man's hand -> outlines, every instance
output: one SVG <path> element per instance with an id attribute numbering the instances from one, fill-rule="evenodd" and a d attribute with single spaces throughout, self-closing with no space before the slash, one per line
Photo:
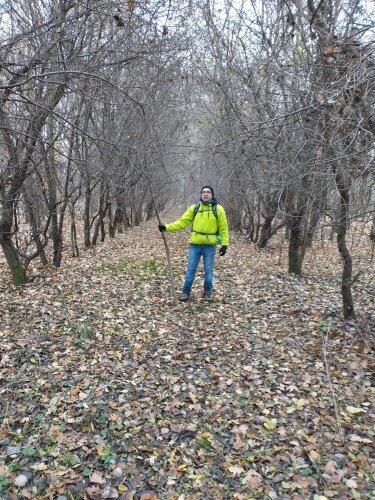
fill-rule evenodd
<path id="1" fill-rule="evenodd" d="M 164 225 L 158 225 L 158 228 L 160 232 L 165 232 L 166 230 L 166 226 Z"/>
<path id="2" fill-rule="evenodd" d="M 219 253 L 220 256 L 224 256 L 225 255 L 227 250 L 227 246 L 221 246 L 221 247 L 218 253 Z"/>

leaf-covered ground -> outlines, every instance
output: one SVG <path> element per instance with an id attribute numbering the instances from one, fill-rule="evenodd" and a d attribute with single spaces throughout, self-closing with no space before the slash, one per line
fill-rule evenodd
<path id="1" fill-rule="evenodd" d="M 374 498 L 374 391 L 372 341 L 375 303 L 374 267 L 369 250 L 363 243 L 353 261 L 363 271 L 354 289 L 358 320 L 344 323 L 341 315 L 340 284 L 341 265 L 335 248 L 327 244 L 307 254 L 304 278 L 291 278 L 286 272 L 286 248 L 277 245 L 261 253 L 240 239 L 234 240 L 226 257 L 217 259 L 215 303 L 209 305 L 201 300 L 202 274 L 197 276 L 192 303 L 172 306 L 162 241 L 152 222 L 105 243 L 75 259 L 66 258 L 60 270 L 34 271 L 34 280 L 21 289 L 10 287 L 5 275 L 1 286 L 0 321 L 1 372 L 0 498 L 75 498 L 171 499 L 332 498 Z M 168 235 L 178 287 L 184 275 L 187 234 Z"/>

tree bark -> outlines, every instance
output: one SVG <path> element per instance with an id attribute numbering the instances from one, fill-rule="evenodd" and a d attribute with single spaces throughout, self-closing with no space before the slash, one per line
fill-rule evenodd
<path id="1" fill-rule="evenodd" d="M 79 257 L 79 250 L 77 238 L 77 231 L 75 219 L 75 201 L 73 200 L 70 212 L 71 216 L 71 223 L 70 227 L 71 239 L 71 253 L 72 257 Z"/>
<path id="2" fill-rule="evenodd" d="M 337 231 L 337 246 L 343 262 L 342 281 L 341 288 L 343 304 L 343 310 L 344 318 L 347 319 L 354 318 L 354 304 L 352 294 L 352 258 L 346 243 L 346 237 L 348 226 L 348 219 L 350 195 L 350 186 L 344 187 L 344 180 L 342 174 L 338 173 L 336 176 L 337 187 L 340 195 L 340 210 Z"/>
<path id="3" fill-rule="evenodd" d="M 370 240 L 375 242 L 375 211 L 373 215 L 373 216 L 371 232 L 370 233 Z"/>
<path id="4" fill-rule="evenodd" d="M 63 203 L 59 215 L 59 223 L 58 223 L 56 239 L 54 250 L 53 259 L 53 265 L 56 267 L 60 267 L 62 259 L 63 243 L 63 234 L 64 220 L 66 209 L 68 203 L 68 199 L 66 198 Z"/>
<path id="5" fill-rule="evenodd" d="M 112 212 L 112 203 L 113 202 L 109 201 L 108 206 L 108 217 L 109 221 L 108 232 L 110 238 L 114 238 L 115 236 L 116 227 L 115 226 L 115 217 L 113 217 Z"/>
<path id="6" fill-rule="evenodd" d="M 84 214 L 84 229 L 83 227 L 84 235 L 84 244 L 85 248 L 89 248 L 90 246 L 90 219 L 91 197 L 91 190 L 90 181 L 88 177 L 85 180 L 85 191 Z"/>
<path id="7" fill-rule="evenodd" d="M 258 243 L 259 250 L 260 249 L 262 249 L 266 247 L 267 243 L 271 236 L 271 232 L 272 224 L 274 218 L 274 214 L 273 214 L 265 216 L 264 223 L 263 223 L 260 236 Z"/>
<path id="8" fill-rule="evenodd" d="M 22 195 L 24 199 L 25 204 L 25 208 L 29 221 L 31 227 L 31 231 L 32 237 L 35 242 L 36 247 L 39 252 L 40 259 L 43 266 L 47 266 L 48 262 L 44 249 L 44 246 L 41 239 L 36 216 L 34 210 L 31 199 L 27 192 L 27 190 L 24 185 L 22 188 Z"/>
<path id="9" fill-rule="evenodd" d="M 25 283 L 26 279 L 26 269 L 22 264 L 17 252 L 11 240 L 10 236 L 4 234 L 1 240 L 1 244 L 5 258 L 9 267 L 14 284 L 19 285 Z"/>
<path id="10" fill-rule="evenodd" d="M 104 219 L 107 211 L 107 207 L 108 207 L 106 198 L 107 194 L 107 186 L 104 185 L 104 182 L 101 182 L 100 187 L 99 209 L 98 211 L 96 224 L 95 225 L 93 237 L 91 243 L 92 246 L 95 246 L 99 237 L 99 231 L 101 235 L 101 241 L 104 241 L 105 234 L 104 227 Z"/>
<path id="11" fill-rule="evenodd" d="M 303 262 L 305 254 L 305 246 L 303 240 L 302 229 L 303 215 L 297 214 L 292 216 L 290 225 L 289 250 L 288 257 L 289 255 L 289 274 L 301 275 L 302 271 Z"/>

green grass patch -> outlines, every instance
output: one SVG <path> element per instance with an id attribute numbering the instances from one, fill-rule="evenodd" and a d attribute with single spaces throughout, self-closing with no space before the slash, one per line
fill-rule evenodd
<path id="1" fill-rule="evenodd" d="M 107 263 L 104 264 L 99 267 L 99 271 L 112 276 L 116 276 L 118 274 L 123 272 L 128 269 L 129 269 L 129 263 L 122 259 L 117 262 Z"/>
<path id="2" fill-rule="evenodd" d="M 150 273 L 155 274 L 158 272 L 158 266 L 156 260 L 153 258 L 149 259 L 146 259 L 139 262 L 138 267 L 142 270 Z"/>
<path id="3" fill-rule="evenodd" d="M 78 347 L 83 347 L 85 341 L 93 340 L 95 337 L 95 333 L 91 326 L 87 323 L 80 324 L 74 323 L 69 323 L 69 327 L 71 330 L 74 336 L 75 337 L 74 342 Z"/>
<path id="4" fill-rule="evenodd" d="M 13 281 L 16 285 L 20 285 L 24 283 L 26 278 L 25 269 L 21 266 L 23 265 L 14 265 L 10 267 L 10 268 Z"/>

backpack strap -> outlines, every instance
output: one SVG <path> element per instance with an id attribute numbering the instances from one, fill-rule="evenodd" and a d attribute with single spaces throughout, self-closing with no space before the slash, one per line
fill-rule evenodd
<path id="1" fill-rule="evenodd" d="M 199 210 L 200 206 L 200 202 L 199 202 L 195 205 L 194 209 L 193 218 L 193 222 Z"/>
<path id="2" fill-rule="evenodd" d="M 196 216 L 199 211 L 201 202 L 200 201 L 195 205 L 193 215 L 193 222 Z M 217 210 L 217 202 L 213 202 L 215 203 L 212 203 L 212 211 L 217 220 L 218 219 Z"/>

